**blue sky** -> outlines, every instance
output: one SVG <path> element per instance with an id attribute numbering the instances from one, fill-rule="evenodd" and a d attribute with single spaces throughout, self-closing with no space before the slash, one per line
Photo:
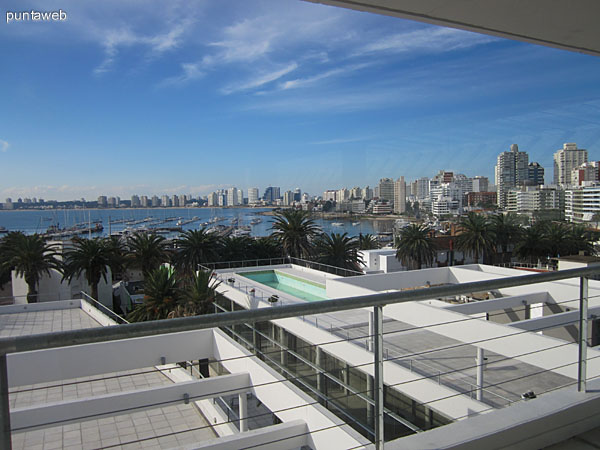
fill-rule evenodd
<path id="1" fill-rule="evenodd" d="M 205 194 L 219 187 L 281 186 L 283 190 L 297 187 L 316 195 L 329 188 L 375 185 L 380 177 L 428 177 L 443 169 L 492 178 L 496 155 L 514 143 L 546 168 L 546 181 L 552 177 L 552 153 L 569 141 L 589 150 L 591 159 L 600 159 L 600 58 L 392 18 L 292 0 L 203 1 L 79 0 L 3 1 L 2 20 L 6 11 L 63 9 L 69 16 L 64 23 L 0 23 L 0 198 L 34 196 L 50 199 L 94 198 L 100 194 L 113 195 L 180 193 Z"/>

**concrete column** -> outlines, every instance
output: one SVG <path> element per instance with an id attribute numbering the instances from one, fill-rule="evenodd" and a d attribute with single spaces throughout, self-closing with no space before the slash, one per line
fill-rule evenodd
<path id="1" fill-rule="evenodd" d="M 247 394 L 248 393 L 244 392 L 239 394 L 239 408 L 240 428 L 240 432 L 248 431 L 247 416 L 248 418 L 247 403 Z"/>
<path id="2" fill-rule="evenodd" d="M 374 384 L 375 416 L 375 445 L 377 450 L 382 450 L 384 446 L 384 397 L 383 374 L 383 315 L 382 306 L 373 306 L 374 316 Z"/>
<path id="3" fill-rule="evenodd" d="M 280 357 L 280 361 L 281 365 L 286 366 L 287 366 L 287 332 L 282 328 L 284 327 L 279 327 L 279 342 L 282 347 L 281 348 Z"/>
<path id="4" fill-rule="evenodd" d="M 367 350 L 371 352 L 373 351 L 374 343 L 374 332 L 375 326 L 374 321 L 375 321 L 374 317 L 374 313 L 373 311 L 369 311 L 368 331 L 367 346 Z"/>
<path id="5" fill-rule="evenodd" d="M 12 448 L 11 443 L 11 430 L 10 419 L 9 396 L 7 362 L 6 354 L 0 356 L 0 430 L 0 447 L 9 450 Z"/>
<path id="6" fill-rule="evenodd" d="M 316 387 L 319 392 L 323 392 L 322 389 L 322 376 L 319 370 L 318 369 L 321 369 L 322 360 L 321 356 L 322 352 L 318 346 L 316 346 L 315 349 L 315 365 L 317 366 L 316 373 Z"/>
<path id="7" fill-rule="evenodd" d="M 477 347 L 477 355 L 476 359 L 477 371 L 477 379 L 476 384 L 477 382 L 476 398 L 478 401 L 482 401 L 483 386 L 484 380 L 484 352 L 483 348 Z"/>
<path id="8" fill-rule="evenodd" d="M 587 346 L 588 324 L 588 279 L 585 277 L 581 277 L 580 280 L 579 325 L 579 340 L 578 363 L 578 391 L 582 392 L 586 392 L 587 372 Z"/>
<path id="9" fill-rule="evenodd" d="M 524 307 L 524 320 L 528 320 L 531 319 L 531 306 L 527 301 L 523 301 Z"/>

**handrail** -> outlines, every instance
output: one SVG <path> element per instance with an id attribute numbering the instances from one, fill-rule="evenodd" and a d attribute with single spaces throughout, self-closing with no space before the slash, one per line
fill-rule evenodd
<path id="1" fill-rule="evenodd" d="M 95 307 L 99 306 L 103 313 L 108 313 L 107 315 L 111 316 L 111 318 L 116 319 L 117 323 L 124 324 L 129 324 L 130 322 L 101 303 L 83 291 L 80 291 L 80 295 L 86 297 L 83 301 L 91 301 Z"/>
<path id="2" fill-rule="evenodd" d="M 275 308 L 264 308 L 165 320 L 126 324 L 116 327 L 104 327 L 80 330 L 74 330 L 25 336 L 4 337 L 0 339 L 0 356 L 11 353 L 53 348 L 178 332 L 211 328 L 215 327 L 309 315 L 422 300 L 440 297 L 555 281 L 579 277 L 586 277 L 600 272 L 600 267 L 587 267 L 544 273 L 529 273 L 511 277 L 441 286 L 396 292 L 391 292 L 288 305 Z"/>

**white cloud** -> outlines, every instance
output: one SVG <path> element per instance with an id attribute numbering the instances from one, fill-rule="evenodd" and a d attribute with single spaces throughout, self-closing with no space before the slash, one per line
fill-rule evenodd
<path id="1" fill-rule="evenodd" d="M 427 51 L 438 52 L 454 50 L 466 48 L 494 41 L 496 38 L 460 30 L 438 27 L 434 27 L 428 26 L 428 27 L 406 32 L 391 34 L 373 41 L 359 48 L 353 55 L 358 56 L 382 52 L 393 53 L 404 53 L 414 51 Z"/>
<path id="2" fill-rule="evenodd" d="M 181 43 L 183 35 L 191 23 L 190 21 L 185 21 L 174 26 L 169 30 L 163 33 L 155 35 L 145 35 L 136 33 L 127 28 L 116 29 L 106 32 L 102 42 L 104 48 L 105 58 L 101 63 L 93 72 L 98 75 L 106 72 L 111 69 L 118 55 L 120 49 L 129 47 L 138 46 L 148 47 L 151 56 L 156 57 L 166 52 L 177 48 Z"/>
<path id="3" fill-rule="evenodd" d="M 363 63 L 365 64 L 356 64 L 326 71 L 322 73 L 309 77 L 291 80 L 282 83 L 279 87 L 284 90 L 302 87 L 314 84 L 319 81 L 340 75 L 349 75 L 356 71 L 369 66 L 373 64 Z"/>
<path id="4" fill-rule="evenodd" d="M 289 73 L 293 71 L 298 67 L 298 63 L 292 62 L 292 63 L 281 69 L 267 73 L 263 73 L 251 79 L 235 84 L 230 85 L 222 89 L 222 93 L 229 94 L 236 92 L 260 87 L 277 80 Z"/>
<path id="5" fill-rule="evenodd" d="M 10 146 L 10 145 L 7 141 L 1 140 L 0 141 L 0 152 L 6 152 Z"/>

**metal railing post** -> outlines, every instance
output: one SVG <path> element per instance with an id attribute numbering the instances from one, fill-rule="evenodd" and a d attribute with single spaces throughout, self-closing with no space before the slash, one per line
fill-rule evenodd
<path id="1" fill-rule="evenodd" d="M 0 434 L 0 447 L 7 450 L 12 450 L 11 437 L 10 413 L 8 379 L 7 362 L 7 355 L 3 353 L 0 357 Z"/>
<path id="2" fill-rule="evenodd" d="M 382 450 L 384 446 L 384 414 L 383 381 L 383 313 L 381 304 L 374 307 L 374 364 L 374 387 L 375 413 L 375 446 L 377 450 Z"/>
<path id="3" fill-rule="evenodd" d="M 588 277 L 580 277 L 579 321 L 579 340 L 578 363 L 578 391 L 582 392 L 586 392 L 587 353 L 587 336 L 588 296 Z"/>

